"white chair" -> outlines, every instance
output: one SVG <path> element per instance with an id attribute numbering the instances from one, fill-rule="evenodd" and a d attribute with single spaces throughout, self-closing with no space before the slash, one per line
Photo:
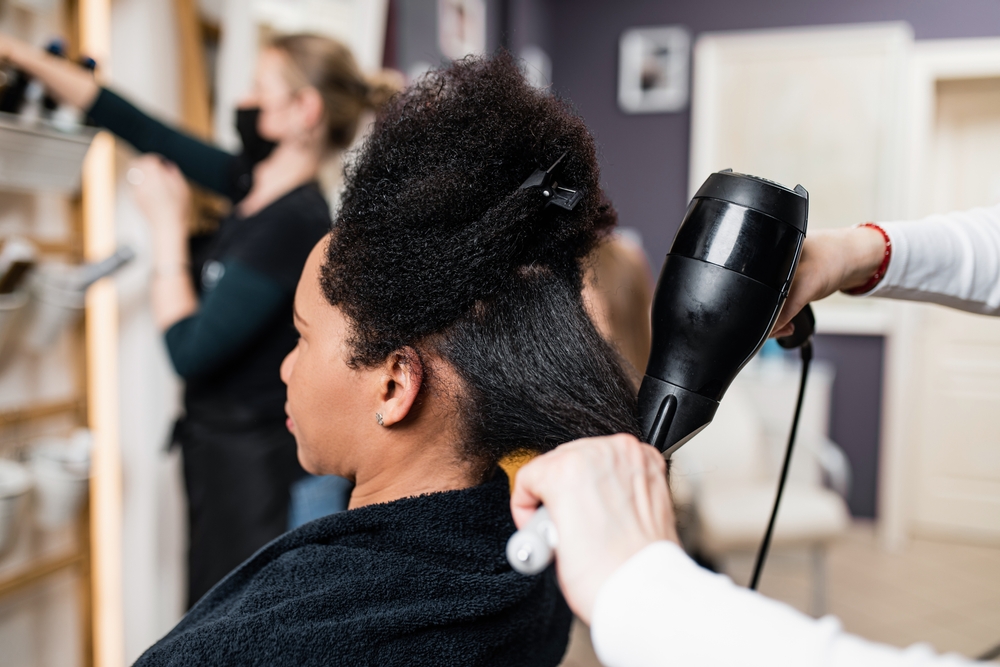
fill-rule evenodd
<path id="1" fill-rule="evenodd" d="M 672 481 L 676 501 L 689 504 L 690 523 L 686 536 L 691 546 L 713 560 L 721 562 L 734 553 L 757 553 L 774 501 L 778 478 L 792 418 L 799 379 L 799 366 L 779 358 L 755 361 L 745 369 L 729 389 L 712 424 L 673 455 Z M 847 530 L 850 517 L 843 497 L 849 491 L 850 473 L 844 453 L 827 437 L 832 368 L 814 361 L 808 384 L 788 481 L 774 531 L 772 549 L 806 547 L 812 555 L 812 614 L 819 616 L 825 612 L 825 555 L 828 545 Z M 824 487 L 824 475 L 834 490 Z"/>

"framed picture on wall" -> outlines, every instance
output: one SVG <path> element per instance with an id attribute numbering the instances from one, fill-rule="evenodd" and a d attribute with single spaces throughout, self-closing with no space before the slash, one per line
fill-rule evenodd
<path id="1" fill-rule="evenodd" d="M 456 60 L 471 54 L 483 54 L 486 49 L 486 0 L 438 0 L 438 28 L 439 48 L 446 57 Z"/>
<path id="2" fill-rule="evenodd" d="M 686 29 L 679 26 L 628 29 L 622 34 L 619 44 L 618 102 L 621 109 L 627 113 L 655 113 L 680 111 L 687 107 L 689 96 L 690 35 Z"/>

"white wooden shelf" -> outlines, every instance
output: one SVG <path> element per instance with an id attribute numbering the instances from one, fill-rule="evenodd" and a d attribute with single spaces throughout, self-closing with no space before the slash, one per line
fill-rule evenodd
<path id="1" fill-rule="evenodd" d="M 81 126 L 72 132 L 60 131 L 44 120 L 27 126 L 20 116 L 0 112 L 0 190 L 33 192 L 42 191 L 65 193 L 74 193 L 79 190 L 83 160 L 97 132 L 95 128 Z"/>

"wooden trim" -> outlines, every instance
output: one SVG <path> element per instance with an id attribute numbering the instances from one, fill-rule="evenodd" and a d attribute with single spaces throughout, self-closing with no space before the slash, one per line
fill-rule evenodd
<path id="1" fill-rule="evenodd" d="M 117 296 L 114 282 L 105 278 L 89 288 L 86 299 L 86 346 L 88 422 L 94 438 L 90 492 L 94 642 L 95 664 L 99 667 L 122 667 L 124 663 L 123 597 L 122 586 L 122 476 L 119 436 L 118 391 L 118 325 Z M 89 259 L 105 257 L 115 249 L 114 210 L 114 138 L 103 132 L 95 140 L 84 166 L 85 255 Z"/>
<path id="2" fill-rule="evenodd" d="M 78 580 L 80 622 L 81 630 L 81 667 L 94 667 L 93 605 L 93 593 L 91 564 L 90 521 L 90 512 L 89 503 L 85 503 L 78 526 L 78 545 L 82 558 L 78 566 L 80 576 Z"/>
<path id="3" fill-rule="evenodd" d="M 59 255 L 68 256 L 74 260 L 78 259 L 81 255 L 82 247 L 77 243 L 71 240 L 52 240 L 33 238 L 27 239 L 32 243 L 39 252 L 46 255 Z"/>
<path id="4" fill-rule="evenodd" d="M 62 18 L 63 28 L 63 33 L 65 38 L 67 51 L 70 58 L 75 59 L 81 54 L 80 43 L 79 0 L 63 0 L 62 9 L 63 14 Z"/>
<path id="5" fill-rule="evenodd" d="M 178 52 L 180 60 L 181 104 L 181 123 L 183 127 L 201 138 L 208 139 L 212 137 L 212 117 L 209 100 L 209 88 L 206 69 L 202 27 L 196 0 L 174 0 L 177 24 Z"/>
<path id="6" fill-rule="evenodd" d="M 110 37 L 111 23 L 110 17 L 111 7 L 111 0 L 74 0 L 78 9 L 76 22 L 79 32 L 79 38 L 78 42 L 80 51 L 95 59 L 99 65 L 97 76 L 104 82 L 110 81 L 110 55 L 111 41 Z"/>
<path id="7" fill-rule="evenodd" d="M 69 414 L 81 414 L 86 406 L 83 399 L 76 398 L 70 400 L 34 405 L 22 408 L 0 411 L 0 429 L 19 425 L 51 417 Z"/>
<path id="8" fill-rule="evenodd" d="M 124 667 L 124 634 L 122 574 L 122 476 L 119 437 L 117 344 L 118 332 L 117 297 L 113 281 L 105 279 L 88 289 L 85 313 L 88 423 L 94 438 L 91 467 L 90 502 L 90 556 L 93 623 L 93 663 L 99 667 Z M 116 244 L 114 219 L 115 193 L 114 137 L 103 131 L 95 137 L 83 166 L 82 185 L 84 258 L 91 260 L 104 258 L 114 251 Z M 101 83 L 111 81 L 111 0 L 79 0 L 80 49 L 98 61 L 97 77 Z"/>
<path id="9" fill-rule="evenodd" d="M 49 559 L 22 569 L 9 576 L 0 579 L 0 598 L 10 595 L 33 585 L 55 573 L 83 562 L 85 558 L 82 553 L 78 552 L 55 558 Z"/>

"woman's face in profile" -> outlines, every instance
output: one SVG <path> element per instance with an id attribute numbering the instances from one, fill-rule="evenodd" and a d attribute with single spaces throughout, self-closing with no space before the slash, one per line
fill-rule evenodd
<path id="1" fill-rule="evenodd" d="M 301 132 L 299 113 L 296 94 L 288 80 L 288 65 L 285 55 L 276 49 L 268 48 L 262 51 L 259 57 L 254 79 L 252 93 L 241 100 L 239 107 L 258 107 L 260 111 L 257 127 L 258 134 L 270 141 L 280 142 Z"/>
<path id="2" fill-rule="evenodd" d="M 298 285 L 294 302 L 294 320 L 299 336 L 297 345 L 281 364 L 281 378 L 287 386 L 286 412 L 288 416 L 287 425 L 297 441 L 299 461 L 308 472 L 315 474 L 336 474 L 352 479 L 359 455 L 358 443 L 363 443 L 372 428 L 377 428 L 373 406 L 377 405 L 378 371 L 349 367 L 349 323 L 339 308 L 330 305 L 323 295 L 320 285 L 320 269 L 329 237 L 318 243 L 309 256 Z"/>

